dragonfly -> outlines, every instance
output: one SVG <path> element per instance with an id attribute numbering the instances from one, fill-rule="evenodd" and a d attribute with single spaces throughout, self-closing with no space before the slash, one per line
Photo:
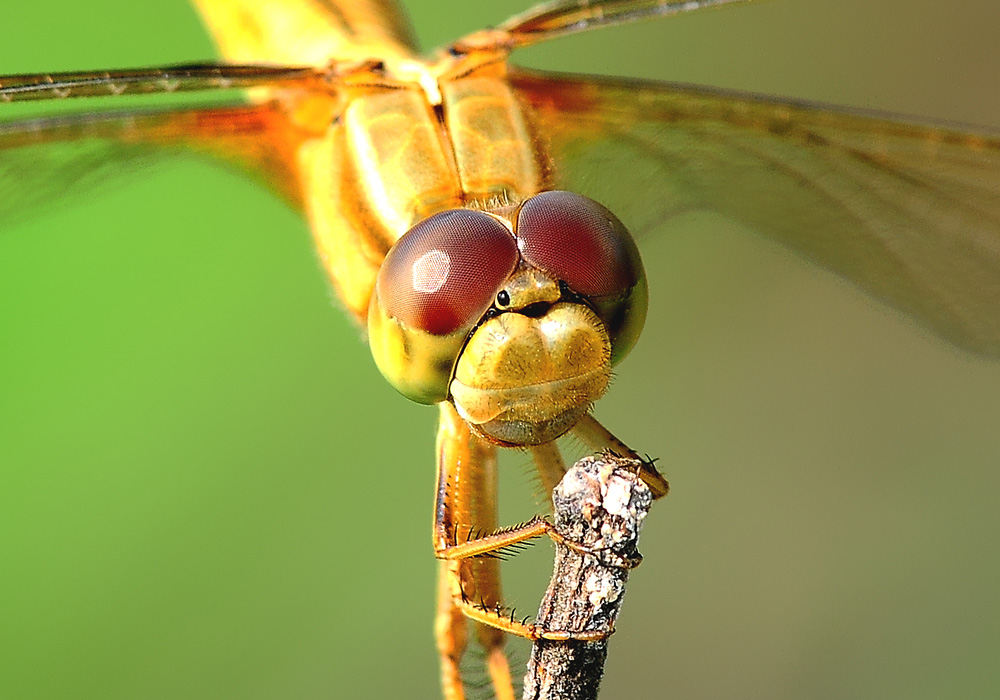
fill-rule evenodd
<path id="1" fill-rule="evenodd" d="M 973 339 L 968 338 L 963 335 L 962 337 L 958 338 L 958 342 L 965 341 L 969 341 Z M 947 329 L 944 329 L 946 336 L 948 333 Z M 954 339 L 954 331 L 952 331 L 952 339 Z M 932 321 L 935 319 L 925 319 L 923 320 L 928 321 L 928 320 Z M 962 335 L 960 331 L 959 330 L 959 334 Z M 919 316 L 919 312 L 918 313 Z"/>

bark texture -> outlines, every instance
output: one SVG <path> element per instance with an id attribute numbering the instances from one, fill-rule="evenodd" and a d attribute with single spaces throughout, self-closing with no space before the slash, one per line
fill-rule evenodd
<path id="1" fill-rule="evenodd" d="M 582 459 L 571 468 L 553 492 L 556 528 L 569 544 L 557 544 L 553 576 L 540 607 L 536 623 L 548 632 L 572 634 L 602 632 L 605 638 L 592 641 L 571 638 L 563 640 L 543 639 L 534 643 L 524 684 L 523 700 L 594 700 L 597 696 L 607 653 L 608 636 L 612 631 L 621 606 L 629 571 L 641 561 L 637 546 L 641 525 L 652 501 L 651 493 L 637 475 L 637 462 L 608 454 Z"/>

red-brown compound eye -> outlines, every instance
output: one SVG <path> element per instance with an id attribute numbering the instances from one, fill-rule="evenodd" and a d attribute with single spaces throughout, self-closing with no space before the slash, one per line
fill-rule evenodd
<path id="1" fill-rule="evenodd" d="M 514 269 L 518 259 L 517 246 L 509 231 L 497 220 L 479 211 L 467 210 L 451 210 L 436 214 L 419 223 L 402 236 L 389 252 L 379 272 L 377 283 L 378 301 L 385 313 L 407 327 L 440 336 L 476 323 L 492 302 L 499 289 Z"/>
<path id="2" fill-rule="evenodd" d="M 531 264 L 546 271 L 565 282 L 577 293 L 590 297 L 602 297 L 624 293 L 637 284 L 643 274 L 641 261 L 636 245 L 625 226 L 605 207 L 581 195 L 564 191 L 550 191 L 536 195 L 523 204 L 517 216 L 515 232 L 522 255 Z"/>

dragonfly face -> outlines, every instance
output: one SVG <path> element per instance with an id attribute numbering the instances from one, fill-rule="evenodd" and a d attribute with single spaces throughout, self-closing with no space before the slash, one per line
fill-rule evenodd
<path id="1" fill-rule="evenodd" d="M 449 210 L 427 218 L 408 231 L 392 248 L 380 270 L 369 310 L 369 339 L 376 362 L 385 377 L 404 395 L 423 404 L 452 400 L 459 414 L 485 438 L 509 446 L 537 445 L 552 441 L 573 427 L 607 388 L 612 365 L 625 356 L 635 343 L 645 317 L 648 296 L 641 261 L 632 237 L 616 217 L 594 201 L 569 192 L 551 191 L 536 195 L 516 206 L 497 207 L 507 216 L 468 209 Z"/>
<path id="2" fill-rule="evenodd" d="M 3 434 L 4 464 L 20 463 L 25 485 L 4 492 L 79 539 L 43 538 L 30 515 L 8 507 L 28 545 L 12 579 L 33 590 L 32 610 L 51 610 L 50 625 L 70 622 L 60 656 L 91 666 L 104 690 L 124 667 L 139 677 L 181 684 L 125 640 L 140 618 L 184 676 L 232 686 L 249 674 L 227 636 L 234 633 L 259 653 L 283 687 L 297 687 L 309 654 L 282 662 L 297 643 L 316 651 L 313 679 L 336 673 L 331 657 L 357 669 L 386 660 L 386 635 L 329 641 L 329 629 L 370 624 L 393 632 L 390 652 L 432 696 L 435 679 L 426 638 L 427 614 L 408 628 L 378 606 L 396 594 L 379 579 L 350 590 L 330 599 L 343 562 L 315 556 L 330 549 L 330 537 L 365 516 L 346 495 L 331 514 L 329 494 L 360 493 L 381 476 L 333 470 L 330 455 L 382 424 L 393 425 L 393 439 L 369 441 L 359 458 L 391 466 L 387 510 L 364 545 L 337 540 L 363 571 L 379 570 L 385 552 L 373 542 L 391 533 L 406 538 L 393 555 L 412 575 L 413 601 L 430 595 L 425 531 L 401 532 L 396 523 L 425 522 L 428 474 L 413 452 L 429 453 L 430 418 L 383 386 L 348 324 L 330 309 L 303 235 L 301 225 L 253 188 L 204 168 L 174 168 L 177 184 L 165 173 L 18 227 L 16 251 L 7 233 L 3 258 L 32 271 L 34 300 L 16 297 L 27 318 L 18 328 L 19 346 L 34 338 L 19 372 L 30 372 L 32 392 L 14 394 L 19 382 L 6 379 L 4 397 L 38 418 L 33 433 Z M 987 366 L 946 351 L 838 283 L 738 230 L 694 221 L 674 239 L 642 243 L 654 294 L 648 330 L 599 407 L 601 418 L 627 432 L 632 443 L 668 460 L 672 477 L 692 496 L 669 504 L 682 529 L 648 527 L 648 556 L 629 596 L 636 628 L 614 639 L 608 695 L 632 677 L 641 685 L 648 663 L 668 664 L 673 683 L 722 695 L 752 665 L 752 683 L 774 698 L 798 683 L 812 695 L 836 677 L 874 683 L 845 639 L 856 632 L 894 689 L 911 677 L 951 687 L 958 667 L 945 659 L 914 669 L 915 657 L 934 652 L 933 638 L 974 651 L 972 614 L 946 602 L 962 595 L 988 620 L 987 597 L 966 586 L 988 579 L 990 520 L 970 489 L 988 492 L 987 461 L 998 452 L 988 422 L 998 391 Z M 589 47 L 564 67 L 595 68 L 599 54 L 633 72 L 622 44 L 661 25 L 682 57 L 702 46 L 698 67 L 673 64 L 660 77 L 676 77 L 987 124 L 988 89 L 962 105 L 978 65 L 957 59 L 946 79 L 920 62 L 931 52 L 943 66 L 972 47 L 983 16 L 954 31 L 962 40 L 932 52 L 883 48 L 844 6 L 844 57 L 794 48 L 834 36 L 792 16 L 785 45 L 779 33 L 760 36 L 740 11 L 620 30 L 603 53 Z M 823 64 L 825 84 L 782 74 L 756 61 L 760 46 L 778 47 L 790 63 Z M 205 55 L 180 49 L 167 57 L 64 60 L 60 68 L 157 63 Z M 863 92 L 868 73 L 849 62 L 877 49 L 886 86 Z M 346 672 L 336 680 L 361 696 L 394 694 L 384 673 L 356 685 Z M 756 48 L 709 71 L 711 55 L 749 32 Z M 43 627 L 25 625 L 24 659 L 42 658 Z M 184 654 L 193 627 L 214 670 Z M 434 44 L 501 17 L 496 14 L 440 33 Z M 88 505 L 53 487 L 58 484 L 90 487 Z M 266 630 L 255 609 L 297 625 L 298 634 L 277 623 Z M 114 632 L 92 638 L 88 608 Z M 77 581 L 75 597 L 47 594 L 60 581 Z M 895 24 L 883 42 L 920 33 Z M 801 653 L 794 671 L 783 665 L 790 645 Z M 180 187 L 182 198 L 164 205 L 165 187 Z M 912 68 L 928 78 L 908 92 Z M 52 576 L 31 567 L 36 557 L 49 562 Z M 43 56 L 17 69 L 50 68 Z M 95 564 L 93 570 L 76 567 L 80 551 Z M 939 17 L 936 33 L 951 34 L 950 21 Z M 143 210 L 155 218 L 134 235 Z M 57 446 L 52 435 L 71 436 L 72 445 Z M 115 44 L 113 35 L 81 46 Z M 667 62 L 642 59 L 640 71 Z M 941 612 L 909 617 L 914 608 Z M 762 5 L 770 20 L 785 16 Z"/>

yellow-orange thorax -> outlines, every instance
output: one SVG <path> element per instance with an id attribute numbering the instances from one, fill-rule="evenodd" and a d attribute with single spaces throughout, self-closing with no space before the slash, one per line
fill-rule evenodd
<path id="1" fill-rule="evenodd" d="M 528 124 L 504 77 L 504 62 L 493 62 L 453 79 L 457 63 L 452 60 L 445 76 L 439 65 L 410 62 L 390 73 L 391 66 L 363 67 L 360 75 L 352 75 L 340 113 L 322 137 L 306 142 L 299 150 L 299 165 L 305 191 L 306 207 L 320 256 L 344 304 L 363 324 L 376 275 L 390 246 L 415 223 L 440 210 L 469 206 L 481 206 L 491 201 L 518 201 L 542 189 L 543 168 Z M 412 73 L 412 80 L 399 80 L 399 72 Z"/>

